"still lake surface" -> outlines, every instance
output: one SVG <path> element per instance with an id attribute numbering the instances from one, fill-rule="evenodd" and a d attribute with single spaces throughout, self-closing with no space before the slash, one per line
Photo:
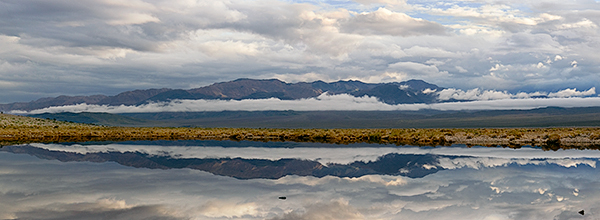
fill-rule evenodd
<path id="1" fill-rule="evenodd" d="M 597 167 L 600 157 L 600 150 L 570 150 L 544 151 L 540 148 L 524 147 L 520 149 L 458 146 L 444 147 L 425 147 L 367 144 L 340 145 L 316 143 L 228 141 L 139 141 L 111 143 L 48 144 L 32 144 L 0 147 L 0 219 L 491 219 L 600 219 L 600 173 Z"/>

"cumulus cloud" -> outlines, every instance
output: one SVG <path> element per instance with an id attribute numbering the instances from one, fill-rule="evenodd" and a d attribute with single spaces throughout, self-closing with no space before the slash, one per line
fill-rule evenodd
<path id="1" fill-rule="evenodd" d="M 435 65 L 430 65 L 422 63 L 414 62 L 399 62 L 391 64 L 388 67 L 389 70 L 395 70 L 393 71 L 408 73 L 412 75 L 431 76 L 444 76 L 449 73 L 446 71 L 440 71 L 439 68 Z"/>
<path id="2" fill-rule="evenodd" d="M 596 93 L 595 87 L 593 87 L 588 90 L 584 91 L 577 91 L 577 89 L 567 89 L 552 93 L 551 93 L 547 96 L 552 97 L 564 98 L 567 97 L 582 97 L 595 95 Z"/>
<path id="3" fill-rule="evenodd" d="M 459 57 L 460 55 L 461 54 L 456 54 L 448 51 L 442 48 L 434 48 L 418 46 L 414 46 L 404 50 L 404 52 L 411 56 L 424 57 L 435 57 L 439 58 L 452 57 Z M 441 65 L 445 64 L 445 62 L 437 61 L 434 59 L 432 59 L 425 62 L 426 63 L 431 63 Z"/>
<path id="4" fill-rule="evenodd" d="M 515 94 L 511 94 L 506 91 L 487 90 L 473 89 L 465 91 L 459 89 L 455 89 L 451 88 L 447 89 L 437 92 L 439 100 L 466 100 L 470 101 L 475 100 L 490 100 L 513 99 L 527 99 L 535 97 L 567 98 L 576 97 L 587 97 L 596 95 L 595 86 L 585 91 L 577 91 L 577 89 L 566 89 L 555 92 L 550 93 L 540 92 L 534 92 L 530 93 L 522 92 Z"/>
<path id="5" fill-rule="evenodd" d="M 482 91 L 478 89 L 474 89 L 466 91 L 461 90 L 457 89 L 444 89 L 438 93 L 438 99 L 441 100 L 485 100 L 508 99 L 510 99 L 512 96 L 506 92 L 494 91 L 490 90 Z"/>
<path id="6" fill-rule="evenodd" d="M 439 24 L 421 19 L 412 18 L 406 14 L 393 12 L 385 8 L 379 8 L 377 11 L 357 14 L 342 25 L 342 30 L 353 33 L 356 33 L 366 35 L 378 35 L 382 34 L 389 35 L 405 36 L 418 35 L 426 35 L 430 34 L 435 35 L 444 34 L 445 30 L 443 26 Z"/>
<path id="7" fill-rule="evenodd" d="M 406 0 L 353 0 L 356 2 L 363 4 L 374 4 L 379 3 L 395 5 L 402 5 L 406 4 Z"/>

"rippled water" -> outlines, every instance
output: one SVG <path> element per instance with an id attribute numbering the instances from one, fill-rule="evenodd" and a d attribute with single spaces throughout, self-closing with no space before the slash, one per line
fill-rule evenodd
<path id="1" fill-rule="evenodd" d="M 421 147 L 367 144 L 338 145 L 313 143 L 226 141 L 142 141 L 138 142 L 69 144 L 35 144 L 0 147 L 0 219 L 600 219 L 600 176 L 597 167 L 600 156 L 600 151 L 584 150 L 543 151 L 537 148 L 523 148 L 519 149 L 457 146 L 447 147 Z"/>

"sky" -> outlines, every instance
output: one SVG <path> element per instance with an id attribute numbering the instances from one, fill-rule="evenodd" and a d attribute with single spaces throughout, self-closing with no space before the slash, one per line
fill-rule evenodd
<path id="1" fill-rule="evenodd" d="M 549 93 L 573 89 L 585 91 L 599 86 L 600 56 L 600 3 L 592 0 L 531 0 L 443 1 L 383 0 L 234 0 L 223 1 L 207 0 L 89 0 L 81 1 L 59 0 L 0 0 L 0 103 L 34 100 L 45 97 L 103 94 L 112 95 L 135 89 L 162 88 L 190 89 L 240 78 L 268 79 L 275 78 L 288 82 L 355 80 L 376 83 L 421 79 L 439 86 L 467 91 L 472 89 L 506 91 L 512 94 L 541 91 Z"/>

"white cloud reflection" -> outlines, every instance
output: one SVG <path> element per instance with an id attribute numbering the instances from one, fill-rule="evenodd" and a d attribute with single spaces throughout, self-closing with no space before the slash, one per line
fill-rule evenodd
<path id="1" fill-rule="evenodd" d="M 249 147 L 191 146 L 130 145 L 124 144 L 90 145 L 81 145 L 77 144 L 71 145 L 34 143 L 29 145 L 39 148 L 54 151 L 71 152 L 83 154 L 89 153 L 126 152 L 137 152 L 152 155 L 166 156 L 176 158 L 233 158 L 277 160 L 281 158 L 291 158 L 305 160 L 314 160 L 326 165 L 330 163 L 347 164 L 357 161 L 374 161 L 383 155 L 395 153 L 400 154 L 411 154 L 420 155 L 431 154 L 449 156 L 464 156 L 468 158 L 459 158 L 445 159 L 438 164 L 445 169 L 454 169 L 463 167 L 476 168 L 503 166 L 513 163 L 523 165 L 532 164 L 536 165 L 545 164 L 554 164 L 566 167 L 575 167 L 580 164 L 596 167 L 595 159 L 576 159 L 580 158 L 600 158 L 600 151 L 592 150 L 586 150 L 568 151 L 564 150 L 556 151 L 543 151 L 533 148 L 522 148 L 517 150 L 509 148 L 495 148 L 481 147 L 471 148 L 451 147 L 429 148 L 403 146 L 399 147 L 382 147 L 378 145 L 367 147 L 356 147 L 346 148 L 341 145 L 335 148 L 315 148 L 311 147 L 277 148 L 251 147 L 252 143 L 248 142 Z"/>

